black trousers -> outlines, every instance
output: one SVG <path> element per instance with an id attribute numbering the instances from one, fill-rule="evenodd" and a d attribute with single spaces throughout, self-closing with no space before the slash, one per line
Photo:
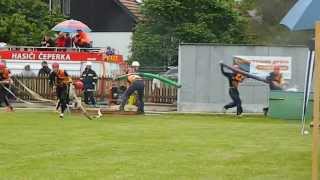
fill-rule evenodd
<path id="1" fill-rule="evenodd" d="M 59 101 L 59 105 L 61 108 L 61 113 L 64 113 L 67 107 L 68 99 L 69 99 L 68 96 L 68 86 L 66 85 L 62 85 L 64 86 L 57 86 L 56 89 L 56 94 Z"/>
<path id="2" fill-rule="evenodd" d="M 7 107 L 11 107 L 11 106 L 8 99 L 7 92 L 4 88 L 0 87 L 0 105 L 3 101 Z"/>
<path id="3" fill-rule="evenodd" d="M 224 106 L 225 109 L 234 108 L 232 107 L 237 107 L 237 115 L 238 115 L 242 114 L 243 110 L 242 108 L 242 104 L 241 100 L 239 96 L 239 92 L 237 88 L 229 88 L 229 94 L 232 100 L 232 102 Z"/>
<path id="4" fill-rule="evenodd" d="M 89 105 L 91 101 L 92 106 L 93 105 L 97 104 L 96 103 L 94 96 L 94 92 L 87 89 L 84 91 L 84 98 L 85 104 L 88 104 Z"/>
<path id="5" fill-rule="evenodd" d="M 127 102 L 129 97 L 136 91 L 137 91 L 138 95 L 138 100 L 137 98 L 138 104 L 138 111 L 140 112 L 144 112 L 144 104 L 143 100 L 144 94 L 144 81 L 142 80 L 137 80 L 133 82 L 124 93 L 122 97 L 121 105 L 120 106 L 120 110 L 124 110 L 124 107 Z"/>

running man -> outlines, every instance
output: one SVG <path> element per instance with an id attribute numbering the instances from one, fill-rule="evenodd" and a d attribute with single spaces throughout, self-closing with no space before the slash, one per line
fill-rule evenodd
<path id="1" fill-rule="evenodd" d="M 240 84 L 246 77 L 243 75 L 239 73 L 231 72 L 225 72 L 224 68 L 222 64 L 220 64 L 222 74 L 228 79 L 229 83 L 229 94 L 232 100 L 232 102 L 224 106 L 224 111 L 234 107 L 237 107 L 237 116 L 241 116 L 241 115 L 243 112 L 242 103 L 240 97 L 238 88 Z M 237 65 L 233 65 L 233 67 L 239 69 L 239 66 Z"/>
<path id="2" fill-rule="evenodd" d="M 8 94 L 7 90 L 4 88 L 9 88 L 9 86 L 11 83 L 12 82 L 11 78 L 11 74 L 9 69 L 7 68 L 5 64 L 0 62 L 0 105 L 3 101 L 5 103 L 6 107 L 6 111 L 8 112 L 12 112 L 13 110 L 13 108 L 9 102 L 7 94 Z"/>
<path id="3" fill-rule="evenodd" d="M 56 96 L 57 96 L 59 105 L 61 108 L 60 118 L 62 118 L 64 117 L 64 113 L 67 107 L 68 101 L 68 96 L 69 86 L 71 82 L 72 84 L 72 80 L 65 70 L 59 68 L 59 64 L 57 63 L 53 63 L 52 66 L 53 71 L 51 73 L 49 77 L 49 85 L 54 88 L 55 88 Z"/>

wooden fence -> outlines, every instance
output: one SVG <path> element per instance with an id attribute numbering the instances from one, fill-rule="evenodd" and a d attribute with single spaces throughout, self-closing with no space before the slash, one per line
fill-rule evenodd
<path id="1" fill-rule="evenodd" d="M 145 101 L 155 103 L 174 104 L 177 99 L 177 89 L 173 87 L 167 87 L 163 84 L 160 85 L 160 88 L 152 88 L 152 80 L 145 80 Z M 52 90 L 49 86 L 48 77 L 23 77 L 15 76 L 15 78 L 19 79 L 22 83 L 32 90 L 36 92 L 43 97 L 49 99 L 56 99 L 55 95 Z M 114 81 L 111 79 L 103 78 L 99 78 L 97 85 L 97 89 L 95 95 L 98 101 L 109 101 L 111 87 L 114 86 L 126 85 L 126 81 Z M 26 92 L 24 90 L 18 82 L 14 81 L 14 85 L 12 88 L 13 90 L 20 98 L 28 100 L 32 100 L 32 97 Z M 79 77 L 73 77 L 73 81 L 79 79 Z M 77 91 L 78 95 L 82 95 L 82 93 Z"/>

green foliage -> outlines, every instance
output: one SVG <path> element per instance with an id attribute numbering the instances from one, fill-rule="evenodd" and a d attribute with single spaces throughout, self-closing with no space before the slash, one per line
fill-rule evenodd
<path id="1" fill-rule="evenodd" d="M 63 16 L 56 12 L 49 13 L 48 9 L 48 5 L 40 0 L 0 0 L 0 41 L 2 41 L 12 45 L 38 45 L 41 40 L 42 36 L 46 33 L 57 23 L 63 20 L 64 18 Z"/>
<path id="2" fill-rule="evenodd" d="M 243 14 L 248 14 L 248 11 L 252 10 L 256 10 L 256 17 L 252 17 L 251 21 L 249 23 L 247 30 L 248 34 L 252 35 L 253 42 L 257 44 L 276 44 L 289 45 L 287 44 L 295 45 L 299 45 L 306 44 L 311 37 L 312 33 L 308 32 L 291 32 L 283 26 L 279 24 L 281 20 L 287 13 L 290 9 L 296 2 L 298 0 L 243 0 L 241 4 L 240 8 Z M 258 17 L 259 21 L 255 18 Z"/>
<path id="3" fill-rule="evenodd" d="M 142 14 L 144 15 L 144 19 L 139 22 L 136 28 L 133 36 L 132 51 L 132 55 L 131 60 L 135 60 L 140 61 L 142 65 L 153 65 L 151 66 L 167 65 L 176 62 L 177 60 L 178 47 L 179 43 L 246 43 L 244 30 L 246 23 L 246 19 L 241 17 L 239 13 L 235 10 L 234 1 L 206 0 L 145 0 L 141 7 Z"/>

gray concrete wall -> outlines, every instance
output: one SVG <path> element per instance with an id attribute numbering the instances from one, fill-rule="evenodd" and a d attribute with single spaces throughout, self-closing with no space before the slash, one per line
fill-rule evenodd
<path id="1" fill-rule="evenodd" d="M 232 65 L 233 55 L 254 56 L 287 56 L 292 57 L 292 78 L 289 82 L 289 87 L 295 85 L 302 91 L 304 84 L 306 60 L 307 59 L 308 49 L 304 47 L 278 47 L 256 46 L 230 46 L 203 44 L 181 44 L 179 50 L 179 80 L 182 86 L 178 93 L 178 111 L 183 112 L 221 112 L 223 106 L 231 101 L 228 94 L 228 83 L 226 79 L 220 72 L 219 61 Z M 260 82 L 252 80 L 246 80 L 240 87 L 240 94 L 245 112 L 262 112 L 262 108 L 268 105 L 268 97 L 269 91 L 268 86 Z"/>

